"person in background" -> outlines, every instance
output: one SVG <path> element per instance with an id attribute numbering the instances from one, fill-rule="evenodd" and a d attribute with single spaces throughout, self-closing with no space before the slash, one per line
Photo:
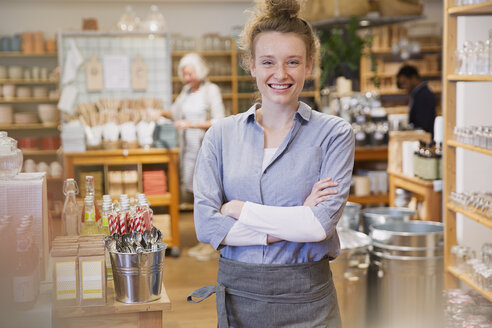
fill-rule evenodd
<path id="1" fill-rule="evenodd" d="M 421 129 L 432 134 L 433 136 L 434 122 L 436 115 L 436 102 L 435 97 L 431 90 L 428 87 L 426 82 L 421 80 L 418 70 L 413 66 L 405 65 L 398 71 L 397 78 L 398 87 L 407 91 L 410 95 L 409 112 L 409 123 L 412 124 L 415 129 Z"/>
<path id="2" fill-rule="evenodd" d="M 217 85 L 205 80 L 209 71 L 203 59 L 197 53 L 189 53 L 180 60 L 178 67 L 178 73 L 179 77 L 185 84 L 179 95 L 171 107 L 170 114 L 178 131 L 180 150 L 180 165 L 181 195 L 182 203 L 193 203 L 193 175 L 199 150 L 206 130 L 210 128 L 215 121 L 225 116 L 225 111 L 219 87 Z M 217 256 L 217 252 L 208 244 L 200 243 L 188 251 L 189 255 L 194 256 L 200 260 L 207 260 Z"/>
<path id="3" fill-rule="evenodd" d="M 241 46 L 246 57 L 243 66 L 250 69 L 261 95 L 261 103 L 254 104 L 247 112 L 220 120 L 207 131 L 198 157 L 194 182 L 195 206 L 195 226 L 198 239 L 220 250 L 217 285 L 204 287 L 191 293 L 188 302 L 199 302 L 216 292 L 218 327 L 341 327 L 340 314 L 329 262 L 340 254 L 340 245 L 336 228 L 349 194 L 354 158 L 354 135 L 351 126 L 341 118 L 317 112 L 298 99 L 319 52 L 319 41 L 308 23 L 299 17 L 300 3 L 295 0 L 263 0 L 247 23 L 241 37 Z"/>

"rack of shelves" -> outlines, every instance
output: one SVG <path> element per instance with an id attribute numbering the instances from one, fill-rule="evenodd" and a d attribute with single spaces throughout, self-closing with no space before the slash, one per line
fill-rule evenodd
<path id="1" fill-rule="evenodd" d="M 58 54 L 54 53 L 50 53 L 34 54 L 28 54 L 21 52 L 1 52 L 0 50 L 0 57 L 23 57 L 28 58 L 39 57 L 56 58 Z"/>
<path id="2" fill-rule="evenodd" d="M 142 165 L 151 164 L 167 165 L 166 173 L 168 188 L 168 192 L 158 195 L 146 195 L 152 206 L 165 206 L 169 208 L 170 221 L 171 227 L 171 235 L 163 239 L 171 249 L 171 255 L 175 256 L 179 256 L 179 232 L 178 228 L 179 214 L 179 193 L 178 170 L 178 161 L 179 149 L 133 149 L 103 150 L 96 150 L 79 153 L 64 153 L 65 178 L 75 178 L 75 172 L 77 167 L 90 166 L 98 166 L 102 167 L 105 173 L 103 178 L 104 182 L 103 190 L 107 192 L 109 184 L 107 171 L 110 166 L 121 166 L 130 165 L 137 166 L 139 174 L 138 183 L 138 191 L 142 192 L 143 188 L 142 183 Z"/>
<path id="3" fill-rule="evenodd" d="M 455 7 L 452 0 L 445 0 L 444 29 L 444 60 L 443 71 L 445 79 L 443 85 L 443 109 L 445 126 L 444 127 L 444 186 L 443 193 L 445 208 L 444 218 L 445 228 L 444 262 L 445 268 L 445 288 L 456 288 L 459 280 L 464 282 L 491 301 L 492 301 L 492 292 L 484 290 L 472 280 L 469 275 L 459 272 L 452 266 L 451 253 L 451 247 L 457 244 L 457 230 L 456 217 L 458 213 L 463 215 L 466 220 L 472 220 L 479 223 L 486 229 L 492 229 L 492 222 L 476 212 L 464 209 L 452 203 L 449 198 L 450 192 L 456 191 L 457 183 L 456 179 L 457 159 L 457 149 L 461 148 L 480 153 L 486 156 L 492 156 L 492 151 L 454 141 L 453 130 L 457 121 L 457 82 L 492 82 L 492 76 L 482 75 L 461 76 L 453 74 L 456 60 L 454 53 L 457 48 L 459 27 L 458 20 L 459 16 L 492 15 L 492 1 L 471 5 Z"/>
<path id="4" fill-rule="evenodd" d="M 207 79 L 214 83 L 226 83 L 230 84 L 230 91 L 222 92 L 222 97 L 226 106 L 227 114 L 237 114 L 246 108 L 241 108 L 239 103 L 243 101 L 250 100 L 249 105 L 252 105 L 255 97 L 257 96 L 257 92 L 246 92 L 240 91 L 239 82 L 244 83 L 255 83 L 255 79 L 249 75 L 238 75 L 238 64 L 241 51 L 236 48 L 236 43 L 234 39 L 230 39 L 230 50 L 204 51 L 194 51 L 203 57 L 205 61 L 212 60 L 217 57 L 228 57 L 227 64 L 230 64 L 230 75 L 209 75 Z M 313 99 L 316 104 L 320 104 L 320 95 L 318 90 L 320 90 L 319 72 L 315 70 L 312 75 L 307 78 L 307 81 L 312 81 L 314 86 L 311 90 L 306 90 L 301 93 L 301 97 Z M 180 87 L 178 89 L 174 88 L 173 92 L 173 101 L 178 96 L 183 84 L 177 76 L 172 76 L 172 83 Z M 171 55 L 174 63 L 178 62 L 180 58 L 192 51 L 172 51 Z M 229 102 L 229 106 L 225 103 Z M 251 88 L 255 89 L 256 87 Z"/>

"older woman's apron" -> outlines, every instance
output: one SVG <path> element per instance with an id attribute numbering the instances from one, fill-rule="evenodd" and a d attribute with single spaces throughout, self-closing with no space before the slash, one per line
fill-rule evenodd
<path id="1" fill-rule="evenodd" d="M 237 327 L 250 327 L 254 328 L 263 327 L 320 327 L 339 328 L 341 324 L 337 298 L 328 259 L 315 262 L 296 264 L 251 264 L 231 260 L 220 257 L 219 262 L 219 268 L 216 286 L 207 286 L 192 292 L 188 298 L 188 302 L 200 302 L 216 292 L 218 323 L 218 328 Z"/>

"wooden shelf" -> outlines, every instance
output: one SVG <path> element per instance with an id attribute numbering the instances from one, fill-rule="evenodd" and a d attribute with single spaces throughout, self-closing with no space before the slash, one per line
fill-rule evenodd
<path id="1" fill-rule="evenodd" d="M 387 194 L 372 194 L 368 196 L 361 196 L 349 195 L 348 201 L 361 204 L 366 204 L 385 203 L 389 203 L 389 195 Z"/>
<path id="2" fill-rule="evenodd" d="M 17 98 L 4 99 L 6 98 L 0 98 L 0 103 L 47 103 L 58 102 L 59 99 L 43 98 L 19 98 L 15 97 Z"/>
<path id="3" fill-rule="evenodd" d="M 477 82 L 492 81 L 492 75 L 463 75 L 451 74 L 447 76 L 447 77 L 449 81 L 462 82 L 460 81 L 467 82 Z"/>
<path id="4" fill-rule="evenodd" d="M 57 80 L 51 80 L 31 79 L 0 79 L 0 84 L 20 84 L 24 85 L 31 84 L 57 84 L 60 82 Z"/>
<path id="5" fill-rule="evenodd" d="M 460 273 L 456 268 L 452 267 L 447 267 L 447 272 L 451 273 L 454 276 L 464 282 L 475 290 L 490 301 L 492 302 L 492 291 L 488 291 L 484 290 L 466 273 Z"/>
<path id="6" fill-rule="evenodd" d="M 57 56 L 57 54 L 48 53 L 38 54 L 27 54 L 20 52 L 4 52 L 0 51 L 0 57 L 39 57 L 56 58 Z"/>
<path id="7" fill-rule="evenodd" d="M 384 146 L 378 146 L 356 147 L 355 150 L 355 156 L 354 161 L 387 161 L 388 157 L 388 148 L 385 144 Z"/>
<path id="8" fill-rule="evenodd" d="M 24 156 L 49 156 L 56 155 L 58 152 L 58 150 L 22 150 Z"/>
<path id="9" fill-rule="evenodd" d="M 483 15 L 492 14 L 492 1 L 487 1 L 489 2 L 485 2 L 476 4 L 462 6 L 458 6 L 452 7 L 448 9 L 448 14 L 453 15 L 478 15 L 476 14 Z"/>
<path id="10" fill-rule="evenodd" d="M 456 213 L 459 213 L 465 216 L 470 219 L 475 221 L 489 228 L 490 229 L 492 229 L 492 219 L 489 219 L 480 214 L 473 211 L 467 210 L 459 206 L 452 203 L 448 203 L 447 206 L 448 209 Z"/>
<path id="11" fill-rule="evenodd" d="M 47 181 L 50 182 L 61 182 L 65 180 L 61 177 L 57 177 L 47 176 Z"/>
<path id="12" fill-rule="evenodd" d="M 377 77 L 384 78 L 395 78 L 396 80 L 396 74 L 392 73 L 378 73 L 374 74 L 373 72 L 363 72 L 363 73 L 367 79 L 372 78 L 375 74 Z M 441 77 L 442 73 L 443 72 L 429 72 L 427 73 L 421 73 L 420 76 L 423 77 Z"/>
<path id="13" fill-rule="evenodd" d="M 41 123 L 38 123 L 34 124 L 0 124 L 0 130 L 48 130 L 57 129 L 59 125 L 58 123 L 46 123 L 48 124 Z"/>
<path id="14" fill-rule="evenodd" d="M 222 51 L 192 51 L 198 53 L 201 56 L 207 57 L 220 56 L 231 56 L 233 51 L 229 50 L 224 50 Z M 182 57 L 191 52 L 191 51 L 172 51 L 171 53 L 172 57 Z"/>
<path id="15" fill-rule="evenodd" d="M 231 82 L 233 79 L 234 78 L 230 75 L 226 75 L 228 76 L 208 76 L 207 79 L 208 80 L 212 82 Z M 174 76 L 173 78 L 172 76 L 172 82 L 178 83 L 182 83 L 182 80 L 178 77 Z"/>
<path id="16" fill-rule="evenodd" d="M 490 156 L 492 156 L 492 150 L 479 147 L 455 141 L 456 140 L 449 140 L 447 143 L 448 146 L 457 148 L 457 147 L 465 149 L 479 153 Z"/>
<path id="17" fill-rule="evenodd" d="M 433 188 L 434 186 L 434 180 L 426 180 L 413 176 L 414 177 L 401 173 L 400 173 L 388 171 L 388 174 L 393 175 L 399 178 L 407 181 L 410 183 L 422 186 L 428 188 Z"/>
<path id="18" fill-rule="evenodd" d="M 147 198 L 151 205 L 152 206 L 167 206 L 171 204 L 171 194 L 169 193 L 167 193 L 163 195 L 146 195 Z"/>
<path id="19" fill-rule="evenodd" d="M 434 46 L 425 46 L 421 47 L 420 52 L 441 52 L 442 50 L 442 46 L 436 45 Z M 390 48 L 380 48 L 378 49 L 373 49 L 370 51 L 374 54 L 393 54 L 392 49 Z"/>

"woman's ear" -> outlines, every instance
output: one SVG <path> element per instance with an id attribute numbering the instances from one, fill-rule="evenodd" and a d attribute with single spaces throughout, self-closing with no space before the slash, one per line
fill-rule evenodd
<path id="1" fill-rule="evenodd" d="M 253 60 L 252 56 L 249 60 L 249 64 L 251 75 L 252 77 L 256 77 L 255 68 L 254 58 Z"/>
<path id="2" fill-rule="evenodd" d="M 313 58 L 311 57 L 309 58 L 308 59 L 306 65 L 306 77 L 310 75 L 311 75 L 313 67 Z"/>

